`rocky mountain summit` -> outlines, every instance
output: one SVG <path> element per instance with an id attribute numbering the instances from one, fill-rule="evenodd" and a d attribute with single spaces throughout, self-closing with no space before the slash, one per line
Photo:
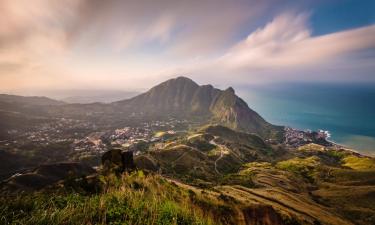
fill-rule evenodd
<path id="1" fill-rule="evenodd" d="M 199 85 L 189 78 L 183 77 L 178 77 L 166 81 L 152 88 L 148 91 L 131 99 L 111 103 L 116 106 L 150 115 L 171 115 L 186 118 L 200 118 L 205 119 L 210 122 L 220 124 L 236 130 L 255 133 L 265 138 L 272 138 L 279 137 L 282 132 L 282 128 L 271 124 L 266 121 L 256 112 L 249 108 L 246 102 L 236 95 L 234 89 L 230 87 L 225 90 L 216 89 L 211 85 Z"/>

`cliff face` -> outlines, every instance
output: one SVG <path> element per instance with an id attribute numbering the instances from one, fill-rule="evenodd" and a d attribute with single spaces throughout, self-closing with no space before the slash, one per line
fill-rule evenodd
<path id="1" fill-rule="evenodd" d="M 204 118 L 213 123 L 221 124 L 230 128 L 247 132 L 256 133 L 263 137 L 273 137 L 275 133 L 279 132 L 279 128 L 265 121 L 261 116 L 247 106 L 249 105 L 236 95 L 234 89 L 231 87 L 225 90 L 220 90 L 215 88 L 211 85 L 199 85 L 190 79 L 185 77 L 179 77 L 164 82 L 152 88 L 148 91 L 131 99 L 113 103 L 114 105 L 124 107 L 131 110 L 153 115 L 170 115 L 188 118 L 194 116 Z"/>
<path id="2" fill-rule="evenodd" d="M 222 91 L 216 99 L 214 99 L 213 103 L 210 108 L 211 113 L 212 112 L 214 120 L 218 121 L 220 125 L 221 124 L 236 130 L 239 130 L 258 134 L 261 136 L 266 137 L 270 134 L 273 129 L 276 129 L 276 127 L 267 122 L 257 113 L 248 107 L 245 101 L 235 95 L 233 88 L 229 88 L 224 91 Z"/>

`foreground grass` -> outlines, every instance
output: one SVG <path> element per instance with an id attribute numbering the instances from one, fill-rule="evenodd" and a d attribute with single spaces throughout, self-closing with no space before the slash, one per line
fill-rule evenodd
<path id="1" fill-rule="evenodd" d="M 118 178 L 114 176 L 110 177 L 101 177 L 102 184 L 105 188 L 101 193 L 86 195 L 75 192 L 68 191 L 35 193 L 13 197 L 1 197 L 0 204 L 0 224 L 114 224 L 213 224 L 208 215 L 204 216 L 201 210 L 195 207 L 191 202 L 188 191 L 184 191 L 160 177 L 156 176 L 151 176 L 145 177 L 142 172 L 138 172 L 131 175 Z"/>

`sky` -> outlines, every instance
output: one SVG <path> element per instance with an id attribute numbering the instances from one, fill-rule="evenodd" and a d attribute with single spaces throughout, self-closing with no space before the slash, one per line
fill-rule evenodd
<path id="1" fill-rule="evenodd" d="M 281 0 L 202 0 L 198 1 L 184 0 L 35 0 L 0 0 L 0 92 L 22 94 L 47 90 L 96 89 L 137 91 L 146 89 L 164 80 L 178 76 L 187 76 L 201 83 L 209 83 L 220 86 L 290 82 L 375 83 L 375 0 L 307 0 L 303 1 Z"/>

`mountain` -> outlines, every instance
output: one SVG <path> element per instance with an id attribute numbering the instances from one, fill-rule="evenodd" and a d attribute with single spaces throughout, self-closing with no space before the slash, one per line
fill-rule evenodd
<path id="1" fill-rule="evenodd" d="M 267 122 L 257 113 L 248 107 L 245 101 L 236 95 L 234 89 L 230 87 L 226 90 L 222 90 L 215 88 L 211 85 L 199 85 L 189 78 L 183 77 L 178 77 L 166 81 L 152 88 L 148 91 L 144 93 L 127 100 L 119 101 L 112 104 L 125 110 L 140 112 L 150 115 L 171 115 L 184 118 L 197 118 L 206 119 L 212 123 L 223 125 L 236 130 L 243 131 L 251 133 L 255 133 L 265 138 L 272 138 L 279 137 L 282 132 L 282 127 L 275 126 Z"/>
<path id="2" fill-rule="evenodd" d="M 0 94 L 0 113 L 10 113 L 25 114 L 25 116 L 36 115 L 40 116 L 44 108 L 49 107 L 53 107 L 60 106 L 65 104 L 64 102 L 52 99 L 46 97 L 32 96 L 21 96 L 4 94 Z"/>
<path id="3" fill-rule="evenodd" d="M 60 105 L 64 104 L 64 102 L 45 97 L 39 96 L 21 96 L 4 94 L 0 94 L 0 103 L 4 104 L 6 103 L 30 105 L 37 105 L 41 106 L 48 105 Z"/>
<path id="4" fill-rule="evenodd" d="M 58 117 L 63 117 L 79 119 L 88 119 L 90 114 L 90 119 L 92 120 L 115 124 L 123 123 L 128 115 L 136 114 L 142 116 L 139 118 L 155 118 L 160 117 L 167 118 L 172 117 L 190 120 L 195 120 L 203 124 L 216 124 L 225 126 L 235 130 L 251 133 L 255 133 L 263 138 L 267 139 L 271 138 L 281 140 L 283 133 L 283 127 L 273 125 L 264 120 L 260 115 L 248 107 L 247 103 L 235 94 L 234 89 L 230 87 L 225 90 L 216 89 L 211 85 L 199 85 L 189 78 L 183 77 L 178 77 L 166 81 L 152 88 L 148 91 L 132 98 L 111 103 L 69 104 L 44 97 L 27 97 L 8 95 L 0 95 L 0 108 L 7 113 L 22 113 L 17 116 L 23 119 L 31 116 Z"/>
<path id="5" fill-rule="evenodd" d="M 46 121 L 45 120 L 48 115 L 46 109 L 50 107 L 57 107 L 65 105 L 65 103 L 61 101 L 56 100 L 45 97 L 33 96 L 20 96 L 4 94 L 0 94 L 0 139 L 5 139 L 9 138 L 8 131 L 14 129 L 25 129 L 34 126 Z"/>
<path id="6" fill-rule="evenodd" d="M 116 101 L 119 101 L 124 99 L 133 97 L 140 93 L 136 92 L 126 91 L 102 91 L 98 90 L 100 91 L 82 91 L 80 92 L 76 91 L 72 94 L 63 98 L 62 97 L 62 101 L 69 103 L 80 103 L 84 104 L 97 102 L 104 103 L 108 103 Z M 75 95 L 73 94 L 77 92 L 79 92 Z"/>

